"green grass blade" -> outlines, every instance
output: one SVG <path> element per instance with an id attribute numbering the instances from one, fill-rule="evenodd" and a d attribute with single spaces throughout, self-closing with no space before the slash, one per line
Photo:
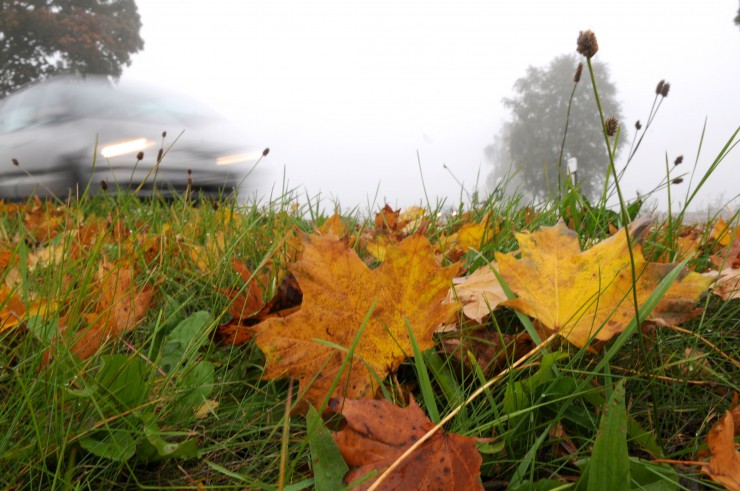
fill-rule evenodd
<path id="1" fill-rule="evenodd" d="M 431 382 L 424 359 L 423 354 L 420 349 L 407 319 L 406 320 L 406 326 L 408 333 L 414 356 L 414 363 L 418 379 L 419 386 L 424 400 L 424 404 L 431 421 L 436 424 L 440 421 L 440 414 L 436 402 L 435 394 Z"/>

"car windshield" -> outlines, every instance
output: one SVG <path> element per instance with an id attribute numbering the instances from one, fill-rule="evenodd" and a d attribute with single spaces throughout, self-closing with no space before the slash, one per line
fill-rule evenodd
<path id="1" fill-rule="evenodd" d="M 79 116 L 91 116 L 115 119 L 148 120 L 162 122 L 184 123 L 188 125 L 196 125 L 217 118 L 217 114 L 208 107 L 174 93 L 168 93 L 155 90 L 144 90 L 139 88 L 123 87 L 113 87 L 101 84 L 93 84 L 75 87 L 75 97 L 74 112 Z"/>
<path id="2" fill-rule="evenodd" d="M 211 122 L 220 116 L 207 106 L 177 94 L 154 89 L 138 87 L 114 87 L 103 80 L 58 80 L 34 86 L 4 100 L 0 108 L 0 132 L 10 132 L 33 126 L 55 123 L 65 120 L 91 117 L 95 118 L 165 123 L 194 127 Z"/>

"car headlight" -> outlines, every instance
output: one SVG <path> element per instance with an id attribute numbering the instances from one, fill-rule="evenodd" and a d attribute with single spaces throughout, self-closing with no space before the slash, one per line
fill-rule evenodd
<path id="1" fill-rule="evenodd" d="M 100 150 L 101 155 L 106 158 L 110 158 L 142 151 L 153 146 L 155 142 L 142 138 L 105 145 Z"/>
<path id="2" fill-rule="evenodd" d="M 254 152 L 245 153 L 223 156 L 217 158 L 216 163 L 218 165 L 229 165 L 251 161 L 255 161 L 262 155 L 262 151 L 256 151 Z"/>

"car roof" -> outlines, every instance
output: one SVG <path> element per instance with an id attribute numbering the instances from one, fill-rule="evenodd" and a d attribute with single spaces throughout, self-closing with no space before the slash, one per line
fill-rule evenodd
<path id="1" fill-rule="evenodd" d="M 122 85 L 115 85 L 105 76 L 89 76 L 83 77 L 66 75 L 51 78 L 29 85 L 7 97 L 2 103 L 11 104 L 13 100 L 22 97 L 29 104 L 61 105 L 66 113 L 72 117 L 86 117 L 90 116 L 102 118 L 156 120 L 163 119 L 177 119 L 191 126 L 221 118 L 215 111 L 206 105 L 176 92 L 147 84 L 137 83 L 129 83 Z"/>

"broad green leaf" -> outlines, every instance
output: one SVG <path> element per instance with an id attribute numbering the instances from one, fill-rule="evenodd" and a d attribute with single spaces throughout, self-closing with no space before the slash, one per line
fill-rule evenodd
<path id="1" fill-rule="evenodd" d="M 37 339 L 41 342 L 44 347 L 48 346 L 53 342 L 55 335 L 59 332 L 58 321 L 56 320 L 47 320 L 40 316 L 32 316 L 26 321 L 26 326 L 33 335 Z"/>
<path id="2" fill-rule="evenodd" d="M 197 456 L 197 446 L 194 440 L 190 439 L 179 442 L 165 441 L 165 437 L 188 436 L 180 432 L 175 434 L 162 432 L 156 422 L 155 415 L 148 413 L 142 416 L 142 420 L 144 424 L 144 432 L 146 439 L 137 453 L 143 456 L 149 456 L 144 460 L 155 461 L 164 458 L 178 457 L 185 458 L 193 458 Z"/>
<path id="3" fill-rule="evenodd" d="M 206 331 L 213 324 L 213 316 L 208 312 L 202 310 L 191 315 L 182 321 L 166 336 L 162 346 L 162 356 L 159 363 L 160 367 L 164 372 L 169 373 L 184 359 L 186 354 L 194 352 L 207 342 L 208 339 Z"/>
<path id="4" fill-rule="evenodd" d="M 517 486 L 508 486 L 507 491 L 547 491 L 563 489 L 567 486 L 564 482 L 555 480 L 547 480 L 533 481 L 524 481 Z"/>
<path id="5" fill-rule="evenodd" d="M 325 490 L 339 489 L 344 486 L 343 479 L 349 470 L 334 439 L 324 425 L 320 415 L 313 406 L 309 406 L 306 417 L 307 421 L 307 429 L 309 446 L 311 451 L 312 464 L 314 476 L 314 482 L 317 490 Z"/>
<path id="6" fill-rule="evenodd" d="M 177 423 L 185 421 L 191 418 L 194 414 L 194 408 L 201 405 L 213 391 L 215 376 L 214 366 L 209 362 L 205 361 L 201 361 L 186 369 L 185 373 L 178 378 L 177 383 L 178 397 L 172 404 L 173 411 L 168 419 L 171 423 Z"/>
<path id="7" fill-rule="evenodd" d="M 91 453 L 100 457 L 119 462 L 124 462 L 131 458 L 134 454 L 136 449 L 136 442 L 128 431 L 121 430 L 100 431 L 97 434 L 81 438 L 79 442 L 82 447 Z"/>
<path id="8" fill-rule="evenodd" d="M 139 358 L 121 354 L 101 355 L 102 366 L 96 375 L 99 396 L 112 408 L 121 411 L 134 409 L 143 402 L 147 394 L 145 383 L 148 377 L 148 371 L 144 361 Z"/>
<path id="9" fill-rule="evenodd" d="M 657 464 L 644 460 L 630 458 L 630 471 L 632 482 L 632 489 L 644 491 L 672 491 L 680 489 L 679 482 L 679 475 L 671 466 L 664 464 Z"/>
<path id="10" fill-rule="evenodd" d="M 616 387 L 601 418 L 600 427 L 593 448 L 589 465 L 588 486 L 588 491 L 622 491 L 630 489 L 630 463 L 627 444 L 627 420 L 625 404 L 625 391 L 623 380 Z"/>

